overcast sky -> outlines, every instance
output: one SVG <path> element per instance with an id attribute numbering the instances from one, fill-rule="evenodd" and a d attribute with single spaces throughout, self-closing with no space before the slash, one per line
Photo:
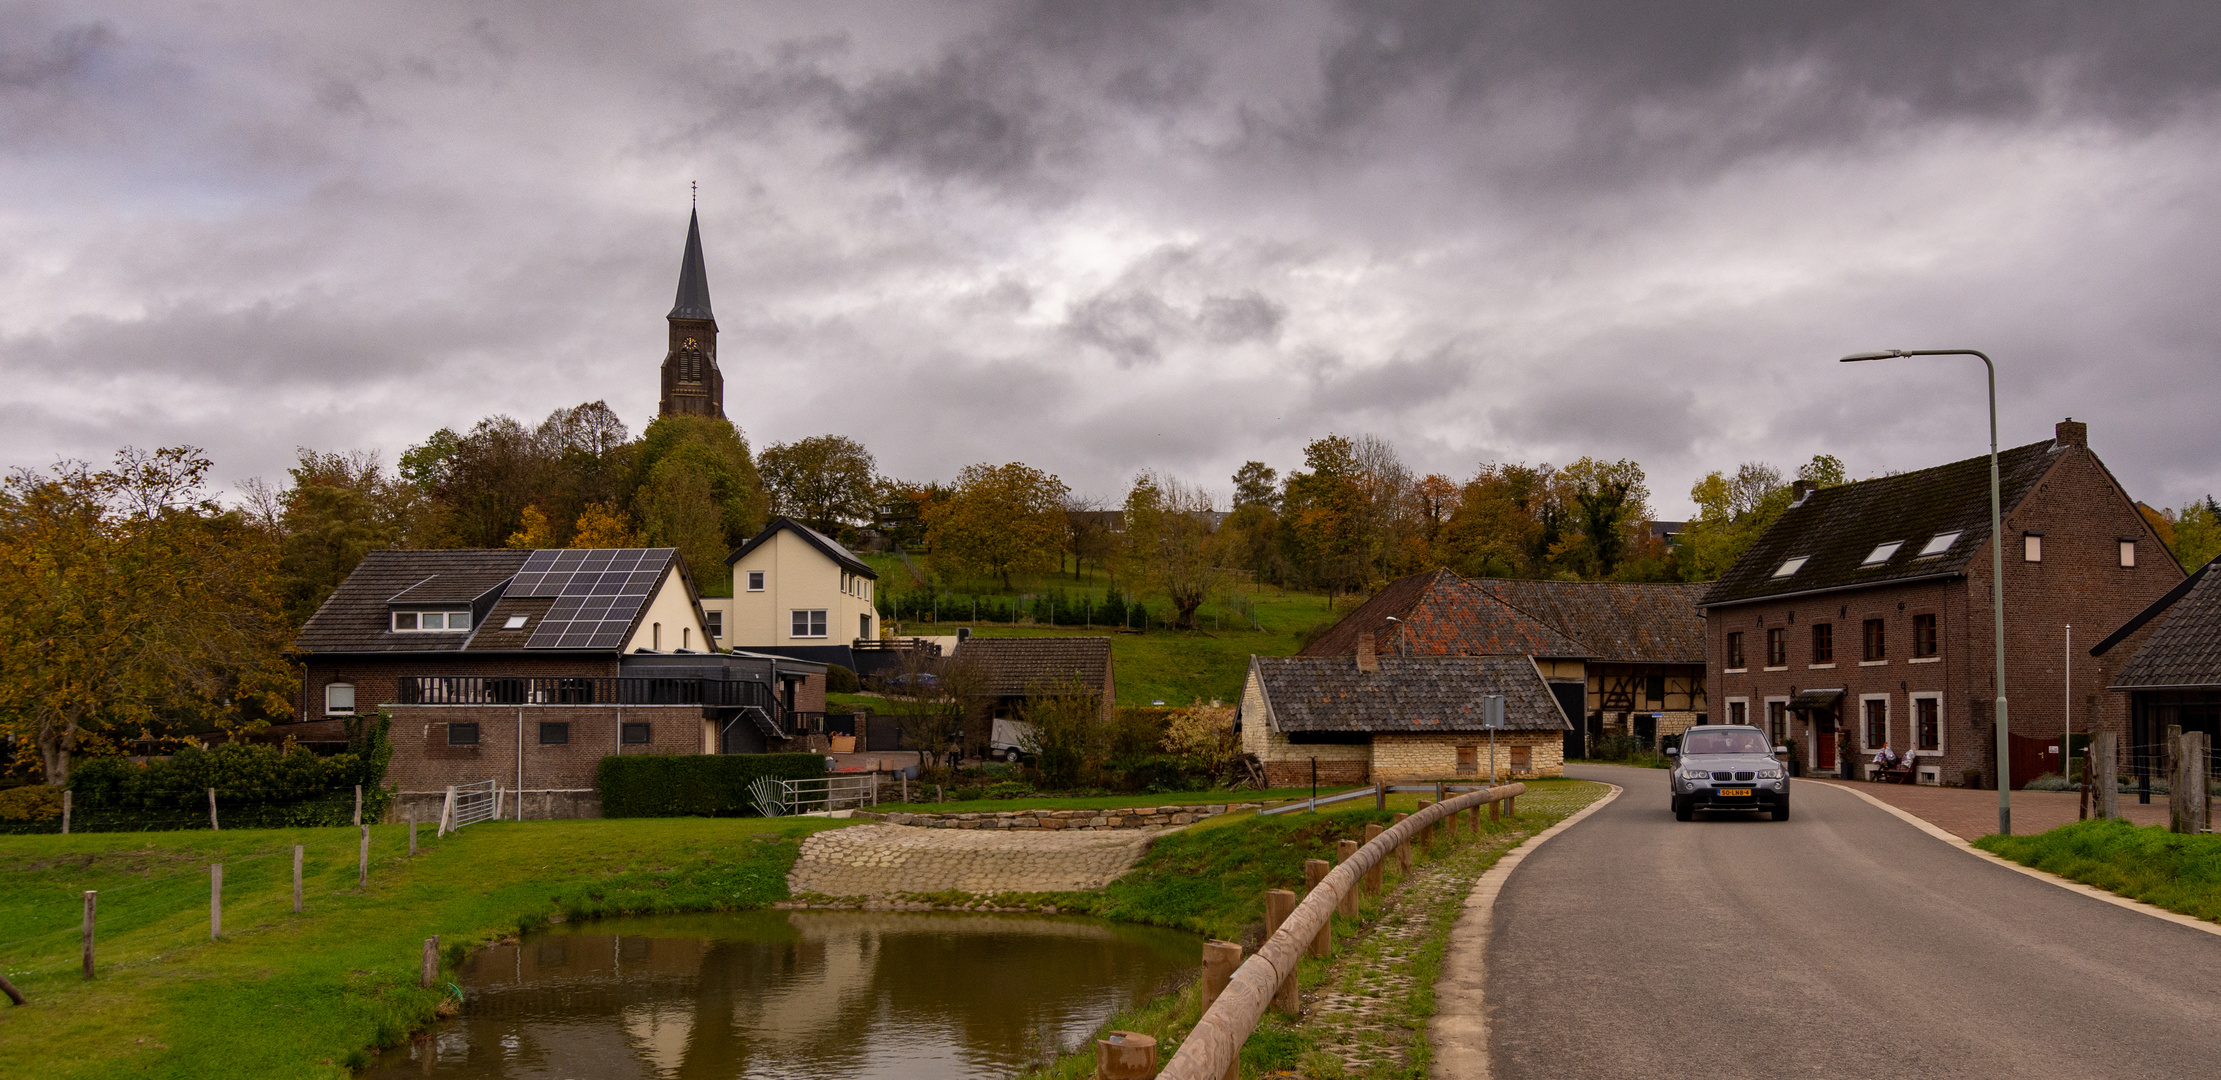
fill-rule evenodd
<path id="1" fill-rule="evenodd" d="M 605 398 L 637 432 L 652 416 L 693 179 L 697 181 L 729 413 L 756 445 L 834 431 L 864 440 L 892 475 L 944 479 L 969 462 L 1022 460 L 1057 472 L 1078 491 L 1115 499 L 1136 468 L 1162 468 L 1224 493 L 1243 459 L 1298 468 L 1303 444 L 1327 432 L 1386 436 L 1416 469 L 1467 477 L 1479 462 L 1633 457 L 1647 469 L 1660 515 L 1685 515 L 1689 483 L 1707 470 L 1835 452 L 1861 477 L 1984 451 L 1981 365 L 1968 358 L 1837 365 L 1845 351 L 1970 346 L 1997 357 L 2003 442 L 2034 442 L 2071 413 L 2134 497 L 2173 506 L 2221 486 L 2221 16 L 2209 2 L 2169 4 L 1238 2 L 644 4 L 0 3 L 0 459 L 22 466 L 183 441 L 208 448 L 221 483 L 280 474 L 297 446 L 398 452 L 437 428 Z"/>

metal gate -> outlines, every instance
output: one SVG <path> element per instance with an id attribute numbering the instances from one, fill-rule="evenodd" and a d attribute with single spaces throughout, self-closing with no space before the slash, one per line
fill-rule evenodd
<path id="1" fill-rule="evenodd" d="M 498 781 L 489 780 L 484 782 L 448 786 L 442 812 L 441 834 L 455 831 L 468 824 L 494 820 L 498 813 Z"/>

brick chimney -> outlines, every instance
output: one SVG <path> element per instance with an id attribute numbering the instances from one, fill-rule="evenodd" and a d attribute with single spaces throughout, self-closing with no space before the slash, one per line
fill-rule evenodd
<path id="1" fill-rule="evenodd" d="M 1379 668 L 1375 647 L 1375 635 L 1371 632 L 1361 632 L 1358 637 L 1356 652 L 1357 669 L 1361 672 L 1378 672 Z"/>
<path id="2" fill-rule="evenodd" d="M 2055 444 L 2061 447 L 2073 446 L 2087 448 L 2087 423 L 2076 422 L 2069 416 L 2055 426 Z"/>
<path id="3" fill-rule="evenodd" d="M 1818 490 L 1818 483 L 1812 480 L 1804 479 L 1797 479 L 1792 482 L 1793 506 L 1800 504 L 1812 494 Z"/>

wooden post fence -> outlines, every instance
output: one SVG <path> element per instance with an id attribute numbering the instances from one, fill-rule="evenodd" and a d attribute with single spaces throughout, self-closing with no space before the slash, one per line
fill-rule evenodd
<path id="1" fill-rule="evenodd" d="M 408 823 L 409 853 L 412 858 L 418 854 L 418 842 L 417 823 L 412 815 Z"/>
<path id="2" fill-rule="evenodd" d="M 1379 861 L 1375 861 L 1366 871 L 1364 888 L 1368 894 L 1378 896 L 1382 891 L 1382 869 Z M 1379 824 L 1367 824 L 1364 833 L 1364 840 L 1368 844 L 1386 830 Z"/>
<path id="3" fill-rule="evenodd" d="M 14 1006 L 22 1006 L 26 1004 L 26 999 L 16 987 L 3 976 L 0 976 L 0 993 L 4 993 Z"/>
<path id="4" fill-rule="evenodd" d="M 1356 890 L 1366 870 L 1409 841 L 1413 834 L 1477 803 L 1513 798 L 1524 791 L 1524 785 L 1515 783 L 1462 794 L 1405 818 L 1361 847 L 1355 856 L 1321 877 L 1291 913 L 1277 919 L 1273 893 L 1267 893 L 1268 938 L 1236 971 L 1228 986 L 1205 1012 L 1159 1076 L 1160 1080 L 1220 1080 L 1268 1007 L 1280 1005 L 1295 976 L 1301 956 L 1330 921 L 1344 894 Z"/>
<path id="5" fill-rule="evenodd" d="M 353 823 L 357 826 L 362 826 L 363 792 L 362 785 L 356 784 L 354 788 L 354 804 Z"/>
<path id="6" fill-rule="evenodd" d="M 1426 850 L 1431 851 L 1436 839 L 1436 827 L 1433 822 L 1439 819 L 1430 819 L 1430 823 L 1418 834 Z M 1431 806 L 1440 805 L 1438 800 L 1419 799 L 1417 803 L 1418 811 L 1422 813 Z"/>
<path id="7" fill-rule="evenodd" d="M 211 863 L 210 892 L 210 940 L 216 940 L 221 936 L 222 920 L 222 863 Z"/>
<path id="8" fill-rule="evenodd" d="M 212 786 L 207 792 L 210 825 L 213 832 L 220 829 L 218 818 L 216 791 Z"/>
<path id="9" fill-rule="evenodd" d="M 358 888 L 367 887 L 367 872 L 369 863 L 370 831 L 368 826 L 361 826 L 358 866 Z"/>
<path id="10" fill-rule="evenodd" d="M 1321 920 L 1310 944 L 1308 955 L 1317 958 L 1327 958 L 1332 956 L 1332 931 L 1331 920 Z M 1331 870 L 1331 865 L 1324 860 L 1311 859 L 1304 862 L 1306 897 L 1316 893 L 1319 885 Z"/>
<path id="11" fill-rule="evenodd" d="M 1242 959 L 1242 947 L 1237 943 L 1211 939 L 1202 945 L 1202 975 L 1199 995 L 1201 1011 L 1207 1012 L 1226 988 Z M 1239 1080 L 1238 1060 L 1230 1063 L 1222 1080 Z"/>
<path id="12" fill-rule="evenodd" d="M 1345 893 L 1338 911 L 1344 916 L 1354 920 L 1361 917 L 1359 908 L 1360 894 L 1356 888 Z M 1336 863 L 1346 863 L 1352 860 L 1361 846 L 1360 842 L 1346 839 L 1337 842 Z"/>
<path id="13" fill-rule="evenodd" d="M 87 980 L 95 978 L 95 941 L 97 902 L 97 891 L 89 890 L 82 893 L 83 908 L 82 925 L 82 975 Z"/>
<path id="14" fill-rule="evenodd" d="M 2116 732 L 2099 732 L 2094 737 L 2097 759 L 2096 778 L 2099 816 L 2107 821 L 2120 819 L 2119 800 L 2119 738 Z"/>
<path id="15" fill-rule="evenodd" d="M 72 804 L 72 792 L 66 788 L 63 792 L 63 803 L 61 823 L 61 835 L 69 835 L 71 830 Z"/>
<path id="16" fill-rule="evenodd" d="M 439 937 L 435 935 L 424 940 L 420 968 L 420 988 L 430 988 L 436 983 L 439 967 Z"/>
<path id="17" fill-rule="evenodd" d="M 1403 841 L 1397 846 L 1395 854 L 1399 867 L 1399 874 L 1408 875 L 1411 869 L 1411 855 L 1407 832 Z M 1391 824 L 1391 830 L 1410 818 L 1410 814 L 1399 812 L 1393 818 Z"/>
<path id="18" fill-rule="evenodd" d="M 1274 937 L 1297 907 L 1297 898 L 1291 890 L 1267 890 L 1265 897 L 1267 940 Z M 1283 1012 L 1293 1014 L 1300 1011 L 1299 992 L 1295 968 L 1291 965 L 1271 993 L 1273 1006 Z"/>
<path id="19" fill-rule="evenodd" d="M 304 845 L 295 845 L 293 849 L 292 884 L 293 913 L 297 915 L 303 912 L 303 877 Z"/>
<path id="20" fill-rule="evenodd" d="M 2200 731 L 2189 731 L 2176 736 L 2172 754 L 2174 767 L 2170 782 L 2170 817 L 2172 831 L 2196 835 L 2209 828 L 2208 803 L 2209 763 L 2207 735 Z"/>

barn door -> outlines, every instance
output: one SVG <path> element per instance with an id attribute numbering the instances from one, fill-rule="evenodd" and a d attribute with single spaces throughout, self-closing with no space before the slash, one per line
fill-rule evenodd
<path id="1" fill-rule="evenodd" d="M 1586 757 L 1584 722 L 1586 703 L 1586 683 L 1569 683 L 1553 682 L 1548 684 L 1560 707 L 1571 723 L 1564 736 L 1564 757 L 1569 760 Z"/>

